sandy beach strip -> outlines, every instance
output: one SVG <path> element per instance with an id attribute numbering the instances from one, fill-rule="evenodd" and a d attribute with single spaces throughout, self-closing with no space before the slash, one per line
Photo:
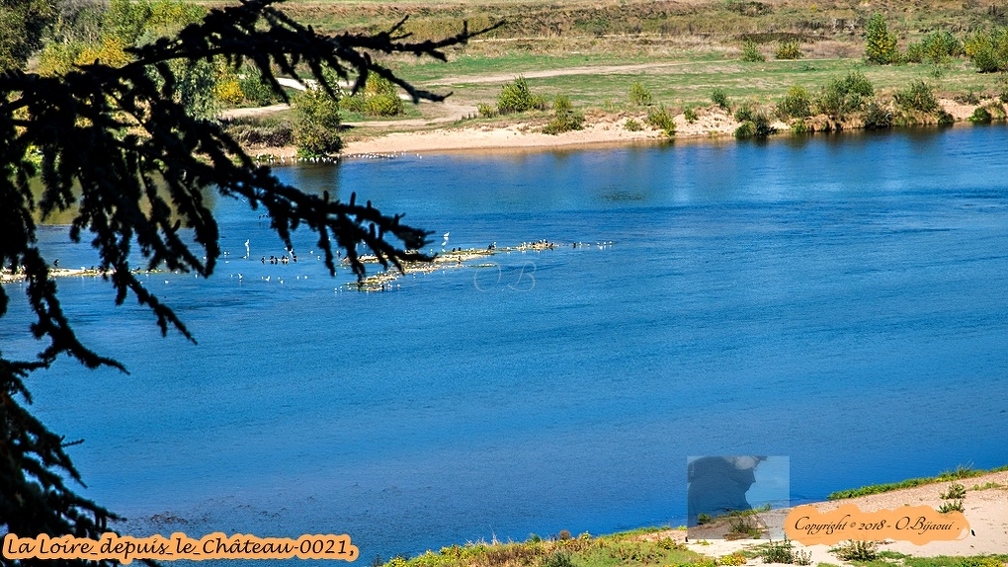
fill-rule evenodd
<path id="1" fill-rule="evenodd" d="M 1008 470 L 954 481 L 945 481 L 855 498 L 820 502 L 811 504 L 823 512 L 834 510 L 845 504 L 852 504 L 862 511 L 896 510 L 905 506 L 926 506 L 936 509 L 946 502 L 941 497 L 954 482 L 965 486 L 964 513 L 972 532 L 957 540 L 947 541 L 932 541 L 919 546 L 904 540 L 883 540 L 878 547 L 878 551 L 892 551 L 915 557 L 928 557 L 947 556 L 958 557 L 1008 553 Z M 768 543 L 769 539 L 747 539 L 729 540 L 721 538 L 705 538 L 687 537 L 687 531 L 676 529 L 647 535 L 651 540 L 666 537 L 682 542 L 692 551 L 716 558 Z M 808 546 L 793 542 L 793 550 L 811 553 L 811 564 L 828 563 L 836 565 L 851 565 L 830 552 L 833 545 L 818 544 Z M 771 515 L 781 519 L 791 509 L 771 510 Z M 758 558 L 748 560 L 748 565 L 759 565 L 763 562 Z"/>

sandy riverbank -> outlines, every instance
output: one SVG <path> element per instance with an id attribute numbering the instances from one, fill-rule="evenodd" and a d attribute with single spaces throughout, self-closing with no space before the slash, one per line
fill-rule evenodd
<path id="1" fill-rule="evenodd" d="M 998 553 L 1008 553 L 1008 470 L 956 481 L 965 487 L 964 514 L 973 533 L 957 540 L 949 541 L 933 541 L 920 546 L 906 541 L 886 540 L 878 547 L 879 551 L 893 551 L 916 557 L 955 556 L 969 556 Z M 937 509 L 944 501 L 940 495 L 947 490 L 951 482 L 939 482 L 921 486 L 850 499 L 814 503 L 817 509 L 824 512 L 835 509 L 844 504 L 853 504 L 865 512 L 900 508 L 906 506 L 926 506 Z M 686 542 L 686 532 L 680 529 L 648 535 L 651 537 L 671 537 L 686 544 L 689 549 L 713 557 L 720 557 L 736 551 L 766 543 L 767 539 L 757 540 L 751 539 L 729 540 L 713 538 L 696 539 L 692 537 Z M 794 549 L 810 552 L 813 565 L 823 562 L 837 564 L 845 564 L 829 551 L 832 546 L 823 544 L 807 546 L 795 542 Z M 786 511 L 772 511 L 783 517 Z M 750 564 L 760 564 L 760 560 L 750 560 Z"/>
<path id="2" fill-rule="evenodd" d="M 346 158 L 365 157 L 385 157 L 406 153 L 439 153 L 465 151 L 501 151 L 542 150 L 602 146 L 619 146 L 666 143 L 668 139 L 661 132 L 644 125 L 645 115 L 637 115 L 600 113 L 587 116 L 585 127 L 581 130 L 554 135 L 542 134 L 540 125 L 523 122 L 506 125 L 443 126 L 431 129 L 385 133 L 377 130 L 373 136 L 347 141 L 342 154 Z M 730 141 L 741 122 L 719 107 L 697 108 L 697 120 L 687 121 L 682 114 L 675 117 L 676 129 L 674 140 L 680 142 L 713 140 Z M 291 147 L 248 150 L 252 156 L 272 156 L 274 165 L 295 163 L 296 149 Z M 963 104 L 950 99 L 939 99 L 942 109 L 950 114 L 956 122 L 965 122 L 978 105 Z M 631 119 L 642 125 L 642 130 L 633 131 L 626 129 L 626 122 Z M 784 122 L 777 122 L 773 125 L 785 136 L 788 127 Z"/>

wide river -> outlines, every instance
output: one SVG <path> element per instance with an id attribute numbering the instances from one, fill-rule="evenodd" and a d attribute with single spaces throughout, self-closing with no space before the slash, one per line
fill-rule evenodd
<path id="1" fill-rule="evenodd" d="M 351 276 L 325 272 L 310 234 L 297 234 L 298 263 L 272 265 L 260 259 L 284 252 L 259 213 L 229 199 L 216 202 L 226 255 L 209 281 L 179 274 L 151 274 L 147 284 L 176 309 L 199 341 L 195 346 L 173 333 L 161 339 L 152 316 L 131 301 L 116 309 L 108 284 L 96 279 L 60 279 L 59 290 L 86 344 L 125 363 L 132 374 L 86 370 L 66 360 L 30 379 L 37 414 L 55 431 L 86 442 L 69 450 L 88 485 L 81 492 L 131 519 L 120 529 L 137 536 L 181 530 L 195 537 L 214 531 L 289 537 L 304 533 L 350 533 L 364 560 L 470 541 L 524 539 L 530 534 L 601 533 L 648 525 L 685 524 L 687 456 L 747 454 L 789 457 L 791 503 L 823 498 L 833 490 L 932 474 L 961 465 L 987 468 L 1008 462 L 1008 130 L 997 126 L 771 140 L 767 143 L 708 143 L 544 153 L 463 154 L 350 161 L 336 167 L 287 168 L 276 174 L 310 191 L 351 192 L 434 232 L 432 248 L 481 247 L 547 239 L 564 245 L 550 251 L 504 254 L 449 270 L 402 278 L 390 293 L 359 293 L 339 289 Z M 33 353 L 23 295 L 13 283 L 12 313 L 0 320 L 0 343 L 7 355 Z M 67 244 L 66 229 L 55 227 L 42 233 L 48 255 L 68 267 L 95 264 L 89 248 Z"/>

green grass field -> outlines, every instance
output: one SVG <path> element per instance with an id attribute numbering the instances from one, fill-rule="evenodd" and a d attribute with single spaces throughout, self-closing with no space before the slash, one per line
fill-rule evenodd
<path id="1" fill-rule="evenodd" d="M 689 107 L 709 106 L 712 91 L 723 89 L 734 105 L 748 100 L 768 106 L 779 101 L 792 85 L 805 87 L 814 95 L 831 80 L 859 70 L 872 82 L 879 100 L 887 100 L 914 81 L 925 80 L 939 98 L 965 98 L 971 93 L 990 100 L 1008 91 L 1008 80 L 1000 73 L 979 74 L 969 59 L 961 57 L 934 64 L 872 65 L 865 62 L 865 23 L 874 13 L 883 13 L 901 49 L 936 30 L 948 31 L 963 39 L 970 32 L 1008 23 L 1008 3 L 946 0 L 886 1 L 858 3 L 835 0 L 682 0 L 678 2 L 654 2 L 650 0 L 456 0 L 448 2 L 355 0 L 332 2 L 317 0 L 289 0 L 280 7 L 301 21 L 327 32 L 384 30 L 409 15 L 402 31 L 419 40 L 443 38 L 461 30 L 465 20 L 472 31 L 503 20 L 504 25 L 461 46 L 446 50 L 447 63 L 399 55 L 375 54 L 375 59 L 415 85 L 443 94 L 451 93 L 450 104 L 472 109 L 481 104 L 494 105 L 502 86 L 523 74 L 534 92 L 548 100 L 564 94 L 582 111 L 641 113 L 629 104 L 628 91 L 638 81 L 650 91 L 655 105 L 665 105 L 678 113 Z M 435 105 L 422 105 L 403 115 L 403 130 L 425 129 L 416 124 L 418 118 L 431 120 L 447 114 Z M 782 40 L 797 40 L 802 57 L 796 60 L 775 60 L 775 50 Z M 741 62 L 742 43 L 752 39 L 767 61 L 755 63 Z M 344 119 L 365 125 L 349 136 L 367 135 L 367 123 L 380 121 L 382 132 L 397 131 L 384 120 L 355 115 Z M 443 121 L 428 128 L 446 126 Z"/>

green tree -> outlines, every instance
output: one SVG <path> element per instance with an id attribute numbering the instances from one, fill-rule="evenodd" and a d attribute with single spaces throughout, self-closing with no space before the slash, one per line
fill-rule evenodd
<path id="1" fill-rule="evenodd" d="M 2 0 L 0 4 L 0 72 L 23 67 L 29 56 L 41 47 L 44 34 L 51 27 L 57 16 L 56 3 L 46 0 Z"/>
<path id="2" fill-rule="evenodd" d="M 294 139 L 300 156 L 305 157 L 325 156 L 338 153 L 342 147 L 339 131 L 341 120 L 339 110 L 339 99 L 318 88 L 310 88 L 294 96 L 292 103 L 295 113 Z"/>
<path id="3" fill-rule="evenodd" d="M 890 32 L 882 14 L 876 13 L 869 20 L 866 25 L 866 58 L 871 62 L 879 64 L 888 64 L 900 61 L 896 35 Z"/>
<path id="4" fill-rule="evenodd" d="M 35 359 L 15 360 L 0 354 L 0 528 L 19 534 L 69 534 L 98 538 L 116 514 L 76 493 L 72 484 L 82 479 L 65 451 L 64 440 L 32 415 L 25 377 L 67 355 L 88 368 L 123 366 L 90 350 L 77 337 L 59 299 L 58 290 L 38 241 L 36 222 L 57 213 L 72 216 L 68 234 L 75 243 L 86 237 L 98 251 L 97 268 L 105 270 L 118 304 L 130 296 L 150 309 L 163 335 L 171 328 L 192 339 L 184 323 L 132 271 L 135 267 L 158 268 L 210 276 L 220 255 L 218 226 L 203 193 L 210 186 L 220 195 L 245 200 L 253 209 L 264 209 L 280 239 L 290 247 L 292 231 L 302 227 L 316 233 L 326 267 L 335 274 L 335 248 L 343 250 L 353 272 L 362 278 L 366 271 L 359 254 L 368 250 L 386 267 L 429 258 L 415 251 L 425 246 L 429 233 L 367 204 L 304 193 L 279 181 L 267 167 L 258 166 L 216 122 L 192 115 L 170 87 L 178 78 L 172 65 L 219 57 L 235 68 L 246 62 L 253 64 L 278 96 L 285 97 L 273 70 L 298 77 L 298 69 L 307 69 L 330 96 L 336 87 L 322 71 L 327 68 L 361 87 L 372 73 L 390 80 L 417 99 L 442 100 L 442 96 L 415 89 L 372 58 L 371 53 L 408 54 L 445 59 L 443 48 L 465 42 L 476 34 L 466 30 L 440 41 L 407 42 L 400 23 L 383 33 L 324 35 L 300 24 L 272 6 L 272 0 L 248 0 L 237 6 L 211 10 L 201 22 L 185 27 L 176 37 L 160 39 L 133 50 L 134 59 L 120 68 L 100 63 L 82 65 L 51 77 L 16 69 L 0 74 L 0 266 L 22 274 L 33 321 L 30 332 L 43 343 Z M 0 317 L 7 313 L 9 288 L 0 287 Z M 53 563 L 24 561 L 23 565 Z"/>

